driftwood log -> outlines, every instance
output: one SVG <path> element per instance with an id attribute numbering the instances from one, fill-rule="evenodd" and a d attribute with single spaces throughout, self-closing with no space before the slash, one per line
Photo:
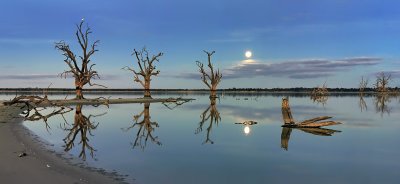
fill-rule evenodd
<path id="1" fill-rule="evenodd" d="M 341 131 L 329 129 L 321 128 L 319 127 L 326 126 L 342 124 L 340 122 L 332 121 L 323 121 L 331 118 L 333 117 L 327 116 L 322 116 L 309 119 L 296 123 L 292 116 L 288 98 L 283 98 L 282 101 L 282 115 L 284 123 L 282 130 L 281 137 L 281 147 L 286 150 L 288 150 L 290 136 L 293 128 L 298 129 L 306 133 L 307 133 L 320 136 L 331 136 L 335 133 L 337 132 L 341 132 Z"/>
<path id="2" fill-rule="evenodd" d="M 309 119 L 296 123 L 293 118 L 292 115 L 289 104 L 289 99 L 287 98 L 283 98 L 282 101 L 282 116 L 284 121 L 284 125 L 282 125 L 282 127 L 299 128 L 318 128 L 324 126 L 328 126 L 341 124 L 340 122 L 332 121 L 323 121 L 331 118 L 333 117 L 327 116 L 322 116 Z"/>
<path id="3" fill-rule="evenodd" d="M 105 105 L 114 104 L 137 103 L 176 103 L 177 105 L 181 105 L 184 103 L 189 102 L 196 99 L 186 98 L 130 98 L 122 98 L 114 99 L 106 98 L 102 97 L 93 99 L 58 99 L 50 100 L 46 97 L 34 96 L 19 96 L 11 100 L 3 102 L 4 105 L 23 104 L 31 106 L 44 107 L 53 106 L 80 105 Z"/>

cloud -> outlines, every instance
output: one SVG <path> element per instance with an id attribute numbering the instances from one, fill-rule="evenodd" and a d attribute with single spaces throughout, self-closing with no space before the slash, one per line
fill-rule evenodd
<path id="1" fill-rule="evenodd" d="M 50 39 L 33 39 L 15 38 L 0 38 L 0 44 L 14 44 L 23 45 L 44 44 L 52 44 L 57 41 L 56 40 Z"/>
<path id="2" fill-rule="evenodd" d="M 17 74 L 15 75 L 0 75 L 0 79 L 18 80 L 30 80 L 45 79 L 60 78 L 57 75 L 53 74 Z"/>
<path id="3" fill-rule="evenodd" d="M 249 78 L 261 76 L 284 77 L 295 79 L 302 79 L 319 78 L 333 76 L 340 72 L 347 71 L 356 67 L 377 65 L 382 62 L 382 58 L 370 57 L 356 57 L 352 58 L 347 58 L 334 60 L 322 59 L 312 59 L 302 60 L 286 61 L 278 63 L 269 63 L 252 60 L 245 60 L 238 64 L 222 71 L 224 79 Z M 201 74 L 197 73 L 181 73 L 181 74 L 170 76 L 169 77 L 192 79 L 200 79 Z M 398 76 L 400 77 L 400 70 L 392 74 L 393 77 Z"/>
<path id="4" fill-rule="evenodd" d="M 0 79 L 3 80 L 3 79 L 14 80 L 34 80 L 51 79 L 55 79 L 60 78 L 60 76 L 56 74 L 17 74 L 13 75 L 0 75 Z M 95 80 L 115 80 L 119 79 L 119 76 L 115 75 L 107 74 L 103 75 L 100 75 L 101 78 Z M 67 78 L 72 78 L 72 76 L 68 76 Z"/>
<path id="5" fill-rule="evenodd" d="M 116 80 L 120 79 L 120 76 L 119 75 L 107 74 L 101 75 L 103 74 L 99 74 L 100 78 L 101 79 L 97 79 L 97 78 L 94 80 Z"/>
<path id="6" fill-rule="evenodd" d="M 333 76 L 338 72 L 345 71 L 349 70 L 355 67 L 364 66 L 369 66 L 379 64 L 382 60 L 381 58 L 367 57 L 358 57 L 354 58 L 348 58 L 335 60 L 319 59 L 314 59 L 293 61 L 289 61 L 278 63 L 247 62 L 244 62 L 225 71 L 225 78 L 247 78 L 259 76 L 263 76 L 286 77 L 296 79 L 318 78 L 323 77 Z"/>

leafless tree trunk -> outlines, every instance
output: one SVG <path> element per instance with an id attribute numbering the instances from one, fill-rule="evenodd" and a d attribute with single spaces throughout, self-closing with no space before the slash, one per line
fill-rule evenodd
<path id="1" fill-rule="evenodd" d="M 217 87 L 221 80 L 222 76 L 223 75 L 219 72 L 219 68 L 216 72 L 211 62 L 211 58 L 215 51 L 210 52 L 204 51 L 207 54 L 208 58 L 208 66 L 210 69 L 210 73 L 208 73 L 205 71 L 203 63 L 196 61 L 196 63 L 199 68 L 199 70 L 202 75 L 201 79 L 207 86 L 210 90 L 210 98 L 215 98 L 217 97 L 216 93 Z"/>
<path id="2" fill-rule="evenodd" d="M 290 109 L 289 102 L 288 98 L 283 98 L 282 101 L 282 115 L 284 123 L 285 124 L 294 124 L 295 122 L 292 116 L 291 110 Z"/>
<path id="3" fill-rule="evenodd" d="M 144 47 L 142 50 L 138 51 L 134 48 L 134 53 L 131 55 L 135 55 L 137 62 L 140 71 L 138 72 L 134 69 L 127 66 L 123 67 L 123 69 L 131 71 L 134 73 L 134 82 L 137 82 L 141 84 L 145 91 L 144 96 L 146 98 L 151 98 L 150 85 L 151 80 L 151 76 L 157 76 L 160 72 L 159 70 L 155 70 L 156 68 L 154 65 L 154 61 L 160 62 L 159 61 L 159 57 L 163 56 L 163 53 L 161 52 L 156 55 L 153 55 L 151 58 L 146 48 Z M 142 79 L 139 78 L 141 75 Z"/>
<path id="4" fill-rule="evenodd" d="M 91 61 L 91 56 L 98 51 L 96 48 L 99 40 L 95 41 L 89 46 L 89 40 L 88 36 L 92 33 L 90 27 L 85 28 L 83 27 L 84 21 L 80 21 L 82 22 L 77 26 L 77 30 L 75 34 L 81 49 L 82 49 L 82 56 L 77 57 L 75 53 L 71 50 L 69 45 L 64 41 L 57 42 L 55 45 L 55 48 L 60 51 L 61 51 L 65 58 L 64 62 L 69 66 L 69 70 L 67 70 L 60 74 L 60 76 L 65 78 L 69 75 L 73 75 L 75 79 L 76 95 L 76 99 L 84 99 L 82 91 L 83 87 L 87 84 L 91 86 L 97 86 L 106 87 L 98 84 L 91 83 L 91 79 L 100 78 L 96 70 L 91 69 L 95 64 L 88 65 Z"/>

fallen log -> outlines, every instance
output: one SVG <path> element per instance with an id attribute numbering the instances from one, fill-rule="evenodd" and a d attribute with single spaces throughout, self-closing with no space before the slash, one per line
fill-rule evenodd
<path id="1" fill-rule="evenodd" d="M 289 99 L 287 98 L 283 98 L 282 101 L 282 114 L 284 123 L 281 127 L 298 128 L 318 128 L 324 126 L 328 126 L 341 124 L 340 122 L 332 121 L 323 121 L 321 120 L 326 120 L 331 118 L 333 117 L 327 116 L 323 116 L 317 117 L 299 122 L 300 123 L 296 123 L 293 119 L 289 104 Z"/>
<path id="2" fill-rule="evenodd" d="M 22 98 L 14 99 L 10 101 L 6 101 L 5 100 L 4 105 L 9 105 L 21 103 L 25 104 L 28 103 L 32 103 L 32 102 L 37 106 L 43 107 L 50 106 L 54 106 L 77 105 L 103 105 L 114 104 L 135 103 L 171 103 L 182 103 L 188 102 L 193 100 L 195 99 L 173 98 L 130 98 L 108 99 L 104 98 L 90 99 L 63 99 L 50 100 L 46 98 L 45 100 L 42 100 L 42 98 L 32 98 L 29 96 L 25 96 Z"/>

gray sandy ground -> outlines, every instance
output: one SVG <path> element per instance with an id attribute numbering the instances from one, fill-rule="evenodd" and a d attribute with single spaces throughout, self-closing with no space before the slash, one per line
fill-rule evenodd
<path id="1" fill-rule="evenodd" d="M 13 107 L 5 106 L 0 102 L 0 183 L 17 183 L 21 184 L 28 183 L 40 183 L 44 184 L 49 183 L 65 184 L 74 183 L 121 183 L 110 175 L 103 174 L 100 172 L 93 171 L 68 164 L 65 160 L 48 151 L 34 139 L 31 132 L 22 126 L 22 120 L 19 116 L 21 109 L 18 107 Z M 20 158 L 19 155 L 24 152 L 28 155 Z"/>

